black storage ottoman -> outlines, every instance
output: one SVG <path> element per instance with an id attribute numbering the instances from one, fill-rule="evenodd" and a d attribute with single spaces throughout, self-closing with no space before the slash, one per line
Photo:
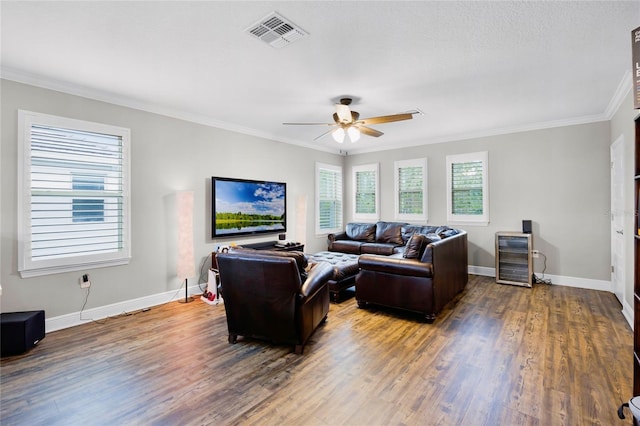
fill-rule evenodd
<path id="1" fill-rule="evenodd" d="M 0 314 L 0 336 L 1 356 L 5 356 L 22 354 L 36 345 L 41 340 L 45 337 L 45 314 L 43 310 L 36 311 L 3 313 Z"/>

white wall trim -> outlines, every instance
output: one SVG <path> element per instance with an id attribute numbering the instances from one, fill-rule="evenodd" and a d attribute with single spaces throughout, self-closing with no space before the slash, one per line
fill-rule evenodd
<path id="1" fill-rule="evenodd" d="M 618 91 L 615 93 L 605 112 L 598 114 L 589 115 L 545 122 L 532 123 L 525 125 L 475 131 L 442 137 L 438 137 L 428 140 L 417 140 L 397 145 L 371 148 L 362 145 L 349 151 L 327 147 L 317 144 L 310 144 L 289 138 L 279 138 L 274 135 L 250 128 L 217 120 L 213 118 L 147 103 L 78 85 L 57 80 L 17 70 L 7 67 L 0 67 L 0 75 L 3 79 L 109 103 L 130 108 L 153 113 L 244 134 L 341 155 L 352 155 L 407 148 L 418 146 L 509 134 L 553 128 L 607 121 L 611 119 L 610 110 L 617 111 L 616 102 L 620 103 Z M 628 71 L 630 79 L 632 72 Z M 631 86 L 629 79 L 629 91 Z"/>
<path id="2" fill-rule="evenodd" d="M 134 109 L 153 113 L 173 118 L 252 136 L 285 143 L 335 154 L 346 155 L 342 150 L 315 144 L 310 145 L 305 142 L 289 138 L 278 138 L 274 135 L 248 127 L 226 122 L 202 115 L 138 101 L 128 97 L 116 95 L 111 93 L 82 86 L 12 69 L 7 67 L 0 67 L 0 76 L 4 79 L 33 86 L 56 91 Z"/>
<path id="3" fill-rule="evenodd" d="M 46 319 L 45 322 L 45 332 L 47 333 L 87 323 L 96 320 L 100 320 L 125 313 L 132 312 L 178 300 L 184 297 L 184 289 L 179 289 L 116 303 L 89 309 L 82 311 L 82 318 L 80 311 Z M 202 291 L 198 284 L 189 286 L 189 294 L 200 294 Z"/>
<path id="4" fill-rule="evenodd" d="M 46 333 L 84 324 L 92 321 L 120 315 L 126 312 L 133 312 L 145 308 L 149 308 L 181 299 L 185 294 L 179 289 L 152 295 L 108 305 L 84 310 L 80 318 L 80 311 L 46 319 L 45 328 Z M 553 285 L 561 285 L 586 289 L 611 292 L 611 282 L 608 281 L 574 277 L 569 277 L 545 274 L 544 279 L 551 279 Z M 495 268 L 468 265 L 469 274 L 491 277 L 495 277 Z M 622 312 L 625 318 L 633 329 L 633 309 L 625 302 Z M 189 294 L 201 294 L 201 287 L 197 284 L 189 286 Z"/>
<path id="5" fill-rule="evenodd" d="M 495 277 L 495 268 L 477 266 L 469 265 L 468 268 L 468 272 L 469 274 L 478 275 L 482 276 Z"/>
<path id="6" fill-rule="evenodd" d="M 552 285 L 558 285 L 602 291 L 612 292 L 612 286 L 610 281 L 589 279 L 588 278 L 572 277 L 546 274 L 543 276 L 539 273 L 537 273 L 538 278 L 543 278 L 546 280 L 551 280 Z M 495 277 L 495 268 L 474 266 L 470 265 L 467 270 L 471 274 L 484 276 Z"/>
<path id="7" fill-rule="evenodd" d="M 624 317 L 628 323 L 632 331 L 633 329 L 634 331 L 634 312 L 633 305 L 632 307 L 626 299 L 622 304 L 623 306 L 622 313 Z"/>
<path id="8" fill-rule="evenodd" d="M 618 86 L 607 107 L 605 111 L 605 115 L 609 121 L 611 120 L 618 110 L 622 104 L 627 95 L 632 89 L 633 86 L 631 70 L 626 70 Z"/>

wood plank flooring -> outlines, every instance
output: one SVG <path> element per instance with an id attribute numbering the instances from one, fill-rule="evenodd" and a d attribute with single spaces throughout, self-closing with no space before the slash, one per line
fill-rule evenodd
<path id="1" fill-rule="evenodd" d="M 486 277 L 471 276 L 466 290 L 440 314 L 433 324 L 422 323 L 418 317 L 382 308 L 358 309 L 353 298 L 331 305 L 328 322 L 315 332 L 302 357 L 291 353 L 291 348 L 252 340 L 241 340 L 235 345 L 228 344 L 224 306 L 209 306 L 199 301 L 188 304 L 172 303 L 141 312 L 47 334 L 38 346 L 26 354 L 0 360 L 0 424 L 5 425 L 369 425 L 615 425 L 632 424 L 617 418 L 616 408 L 632 396 L 632 331 L 622 316 L 620 305 L 611 293 L 539 284 L 530 289 L 501 285 Z"/>

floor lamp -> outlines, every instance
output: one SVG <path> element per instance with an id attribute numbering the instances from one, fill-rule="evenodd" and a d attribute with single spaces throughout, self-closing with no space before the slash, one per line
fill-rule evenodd
<path id="1" fill-rule="evenodd" d="M 178 223 L 178 246 L 177 275 L 181 280 L 184 279 L 185 289 L 185 298 L 178 301 L 181 303 L 188 303 L 193 301 L 193 297 L 188 296 L 188 278 L 195 275 L 194 253 L 193 242 L 193 191 L 179 191 L 176 196 Z"/>
<path id="2" fill-rule="evenodd" d="M 298 195 L 296 198 L 296 211 L 295 240 L 303 245 L 306 244 L 306 227 L 307 213 L 306 215 L 307 207 L 307 195 Z"/>

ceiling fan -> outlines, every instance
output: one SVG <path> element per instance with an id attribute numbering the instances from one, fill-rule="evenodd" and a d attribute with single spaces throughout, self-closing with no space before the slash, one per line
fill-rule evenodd
<path id="1" fill-rule="evenodd" d="M 360 115 L 357 111 L 353 111 L 348 107 L 352 102 L 352 98 L 340 98 L 339 103 L 335 105 L 336 111 L 333 115 L 334 123 L 283 123 L 283 125 L 324 125 L 336 128 L 323 133 L 314 139 L 314 141 L 330 133 L 335 141 L 339 143 L 343 143 L 346 136 L 351 142 L 355 142 L 360 139 L 361 134 L 374 137 L 378 137 L 384 134 L 384 133 L 367 126 L 378 124 L 412 119 L 414 114 L 421 114 L 421 111 L 415 110 L 403 113 L 359 119 Z"/>

